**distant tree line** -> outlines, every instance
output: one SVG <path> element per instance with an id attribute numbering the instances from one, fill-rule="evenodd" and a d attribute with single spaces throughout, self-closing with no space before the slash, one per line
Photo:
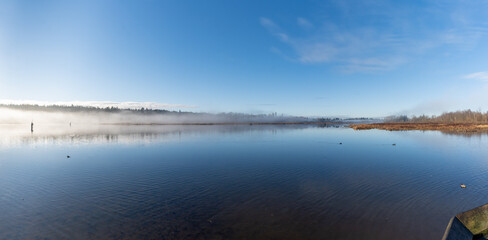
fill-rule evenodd
<path id="1" fill-rule="evenodd" d="M 340 121 L 340 119 L 338 118 L 325 118 L 321 117 L 323 118 L 318 118 L 317 121 L 320 122 L 329 122 Z"/>
<path id="2" fill-rule="evenodd" d="M 316 119 L 312 118 L 292 116 L 285 116 L 281 114 L 281 117 L 275 112 L 267 114 L 255 114 L 235 113 L 231 112 L 225 113 L 200 113 L 194 112 L 172 111 L 161 109 L 138 108 L 136 109 L 122 109 L 115 107 L 107 107 L 103 108 L 92 106 L 62 105 L 46 105 L 24 104 L 0 104 L 0 108 L 5 108 L 24 111 L 60 112 L 67 113 L 129 113 L 147 115 L 183 116 L 190 116 L 199 117 L 203 119 L 208 118 L 214 118 L 227 121 L 228 122 L 238 122 L 249 121 L 258 122 L 262 121 L 267 122 L 309 122 L 316 121 Z"/>
<path id="3" fill-rule="evenodd" d="M 0 107 L 18 110 L 31 111 L 59 112 L 98 112 L 115 113 L 119 113 L 125 111 L 135 112 L 142 113 L 189 113 L 187 112 L 176 111 L 172 111 L 161 109 L 149 109 L 145 108 L 135 109 L 121 109 L 117 107 L 107 107 L 103 108 L 92 106 L 67 105 L 48 105 L 26 104 L 0 104 Z"/>
<path id="4" fill-rule="evenodd" d="M 484 112 L 478 111 L 464 110 L 462 111 L 450 112 L 444 113 L 438 116 L 433 115 L 433 116 L 422 115 L 409 117 L 405 115 L 396 116 L 392 116 L 385 118 L 385 122 L 398 122 L 427 123 L 434 123 L 432 122 L 439 123 L 488 123 L 488 112 L 482 113 Z"/>

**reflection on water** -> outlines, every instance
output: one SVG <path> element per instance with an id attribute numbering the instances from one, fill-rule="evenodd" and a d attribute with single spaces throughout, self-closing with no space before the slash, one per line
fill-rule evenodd
<path id="1" fill-rule="evenodd" d="M 346 128 L 325 128 L 301 125 L 281 126 L 88 126 L 35 126 L 34 133 L 30 134 L 30 126 L 4 125 L 0 129 L 0 239 L 278 239 L 440 239 L 450 218 L 457 213 L 488 202 L 488 155 L 486 135 L 464 137 L 436 132 L 420 132 L 356 131 Z M 467 184 L 466 190 L 458 187 L 462 183 Z"/>
<path id="2" fill-rule="evenodd" d="M 333 128 L 344 127 L 340 125 L 252 125 L 252 127 L 248 125 L 71 125 L 36 125 L 34 133 L 30 131 L 30 125 L 18 124 L 0 124 L 0 147 L 6 147 L 21 146 L 25 144 L 31 145 L 48 144 L 63 144 L 67 143 L 76 144 L 90 143 L 88 144 L 109 142 L 129 144 L 179 140 L 183 137 L 188 137 L 208 133 L 229 134 L 243 132 L 260 132 L 264 131 L 274 133 L 278 131 L 290 129 L 302 129 L 311 127 L 328 128 Z"/>

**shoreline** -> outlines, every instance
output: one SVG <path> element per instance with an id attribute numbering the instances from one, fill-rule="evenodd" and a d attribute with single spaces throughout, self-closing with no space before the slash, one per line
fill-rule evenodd
<path id="1" fill-rule="evenodd" d="M 346 124 L 348 123 L 340 122 L 279 122 L 273 123 L 261 122 L 253 123 L 247 122 L 243 122 L 241 123 L 100 123 L 100 125 L 150 125 L 148 126 L 153 125 L 157 126 L 158 125 L 337 125 Z"/>
<path id="2" fill-rule="evenodd" d="M 400 131 L 423 130 L 443 131 L 452 132 L 488 132 L 488 124 L 472 123 L 371 123 L 367 124 L 352 124 L 348 126 L 355 130 L 368 130 L 375 129 L 393 131 Z"/>
<path id="3" fill-rule="evenodd" d="M 150 126 L 155 126 L 162 125 L 160 126 L 169 125 L 196 125 L 194 126 L 203 125 L 345 125 L 350 123 L 344 122 L 258 122 L 254 123 L 250 122 L 234 123 L 208 123 L 204 122 L 200 123 L 131 123 L 127 122 L 115 123 L 78 123 L 74 122 L 73 125 L 112 125 L 143 126 L 145 125 Z M 0 125 L 24 125 L 28 123 L 0 123 Z M 67 123 L 42 123 L 42 125 L 64 125 Z"/>

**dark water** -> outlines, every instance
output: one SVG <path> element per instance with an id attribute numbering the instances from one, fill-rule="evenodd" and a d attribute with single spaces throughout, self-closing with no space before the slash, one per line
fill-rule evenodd
<path id="1" fill-rule="evenodd" d="M 45 126 L 30 133 L 30 126 L 4 125 L 0 129 L 0 239 L 440 239 L 450 218 L 460 212 L 488 203 L 488 135 L 462 136 L 431 132 L 354 131 L 347 128 L 322 128 L 314 126 L 126 126 L 72 127 Z M 466 189 L 459 188 L 461 183 L 468 185 Z"/>

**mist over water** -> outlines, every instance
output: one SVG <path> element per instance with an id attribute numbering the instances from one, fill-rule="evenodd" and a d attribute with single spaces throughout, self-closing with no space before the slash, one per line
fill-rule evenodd
<path id="1" fill-rule="evenodd" d="M 322 127 L 301 125 L 267 126 L 113 126 L 109 125 L 71 126 L 41 125 L 31 134 L 28 124 L 1 125 L 0 162 L 0 239 L 159 239 L 321 239 L 440 239 L 450 218 L 460 212 L 482 205 L 488 199 L 486 182 L 488 151 L 485 147 L 488 143 L 487 134 L 468 137 L 427 131 L 423 132 L 354 131 L 340 126 Z M 466 190 L 459 187 L 460 183 L 467 184 Z"/>
<path id="2" fill-rule="evenodd" d="M 90 109 L 71 111 L 64 109 L 58 111 L 54 111 L 40 107 L 35 107 L 41 110 L 30 110 L 14 109 L 0 106 L 0 124 L 4 123 L 12 124 L 29 123 L 33 122 L 43 124 L 79 124 L 83 125 L 90 124 L 197 124 L 240 123 L 286 123 L 307 122 L 316 121 L 316 119 L 303 117 L 289 116 L 280 116 L 274 113 L 257 115 L 236 113 L 221 113 L 217 114 L 185 112 L 156 112 L 152 110 L 142 111 L 127 110 L 105 111 L 101 109 L 94 110 Z"/>

